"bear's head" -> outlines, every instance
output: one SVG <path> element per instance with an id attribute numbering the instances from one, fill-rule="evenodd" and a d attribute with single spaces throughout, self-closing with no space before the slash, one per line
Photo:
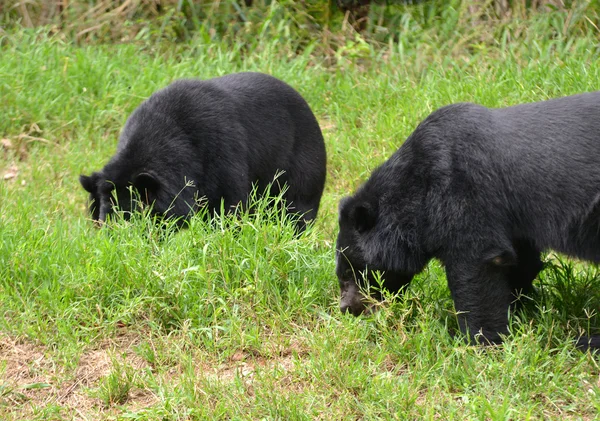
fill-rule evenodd
<path id="1" fill-rule="evenodd" d="M 428 260 L 419 246 L 412 215 L 392 215 L 397 211 L 386 204 L 384 198 L 373 195 L 366 195 L 364 189 L 353 196 L 342 199 L 339 206 L 339 232 L 336 245 L 336 271 L 341 291 L 340 308 L 342 312 L 349 312 L 356 316 L 367 310 L 366 298 L 361 290 L 368 290 L 369 295 L 376 300 L 381 300 L 381 294 L 376 275 L 379 271 L 381 286 L 394 294 L 407 286 L 415 274 L 421 271 Z"/>
<path id="2" fill-rule="evenodd" d="M 129 180 L 121 177 L 108 177 L 104 175 L 103 171 L 93 173 L 89 176 L 85 175 L 80 175 L 79 180 L 83 188 L 90 194 L 89 209 L 93 220 L 99 226 L 106 222 L 107 216 L 111 214 L 117 206 L 124 214 L 125 219 L 129 219 L 131 212 L 138 210 L 142 207 L 151 205 L 154 206 L 153 211 L 157 213 L 162 213 L 160 209 L 156 209 L 155 203 L 160 189 L 160 183 L 156 177 L 148 173 L 141 173 L 137 174 Z"/>

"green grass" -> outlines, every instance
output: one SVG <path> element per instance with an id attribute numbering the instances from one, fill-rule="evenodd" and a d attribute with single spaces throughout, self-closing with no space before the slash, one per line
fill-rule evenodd
<path id="1" fill-rule="evenodd" d="M 408 44 L 391 44 L 381 50 L 365 44 L 359 54 L 340 51 L 337 62 L 308 52 L 295 55 L 265 41 L 253 51 L 193 43 L 174 47 L 151 45 L 76 46 L 26 30 L 3 35 L 0 52 L 0 138 L 6 139 L 0 151 L 0 175 L 17 175 L 0 183 L 0 420 L 118 419 L 137 420 L 272 419 L 487 419 L 597 419 L 600 402 L 598 359 L 574 350 L 570 337 L 599 330 L 600 282 L 594 266 L 551 258 L 526 311 L 512 320 L 513 334 L 502 347 L 487 349 L 466 346 L 446 332 L 456 325 L 442 267 L 433 261 L 401 299 L 389 300 L 375 316 L 355 318 L 338 313 L 339 292 L 333 268 L 337 202 L 356 187 L 395 150 L 429 112 L 450 102 L 473 101 L 489 106 L 502 106 L 598 89 L 600 69 L 595 38 L 581 38 L 569 43 L 541 38 L 526 45 L 515 43 L 455 56 L 436 51 L 423 40 Z M 94 230 L 86 212 L 86 194 L 78 184 L 77 175 L 99 169 L 115 151 L 117 136 L 128 114 L 155 90 L 180 77 L 206 78 L 243 70 L 265 71 L 287 81 L 305 96 L 322 124 L 328 151 L 328 180 L 318 221 L 303 237 L 295 238 L 292 225 L 279 215 L 219 219 L 213 226 L 194 218 L 190 229 L 161 238 L 146 217 L 112 223 L 110 230 Z"/>

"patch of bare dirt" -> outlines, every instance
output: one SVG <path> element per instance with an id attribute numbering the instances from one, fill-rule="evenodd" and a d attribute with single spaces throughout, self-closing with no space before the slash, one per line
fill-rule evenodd
<path id="1" fill-rule="evenodd" d="M 302 358 L 307 352 L 298 342 L 285 347 L 279 346 L 269 355 L 261 355 L 249 350 L 238 350 L 224 363 L 216 365 L 203 364 L 196 367 L 197 376 L 223 383 L 233 382 L 237 379 L 241 379 L 246 388 L 246 394 L 252 397 L 256 373 L 263 372 L 277 373 L 274 387 L 280 388 L 289 392 L 293 390 L 301 391 L 305 385 L 301 385 L 294 381 L 297 361 L 298 358 Z"/>
<path id="2" fill-rule="evenodd" d="M 245 382 L 252 383 L 256 370 L 280 370 L 285 373 L 293 371 L 294 367 L 294 358 L 292 354 L 287 355 L 275 358 L 256 357 L 252 356 L 248 358 L 244 353 L 237 351 L 234 355 L 228 362 L 207 370 L 206 367 L 201 367 L 203 376 L 216 379 L 216 380 L 228 382 L 233 381 L 238 376 L 244 379 Z"/>
<path id="3" fill-rule="evenodd" d="M 160 400 L 151 390 L 139 387 L 144 381 L 137 381 L 129 392 L 125 404 L 106 407 L 97 393 L 103 381 L 114 369 L 116 364 L 130 369 L 136 374 L 153 369 L 147 361 L 135 353 L 135 348 L 142 342 L 139 334 L 126 334 L 102 343 L 82 353 L 74 368 L 68 369 L 62 366 L 52 354 L 51 350 L 32 342 L 0 333 L 0 388 L 3 384 L 11 389 L 0 389 L 0 414 L 6 409 L 16 419 L 29 419 L 35 408 L 43 408 L 54 404 L 64 408 L 64 417 L 80 420 L 93 420 L 117 417 L 126 410 L 135 412 L 156 405 Z M 297 374 L 299 361 L 307 355 L 308 350 L 300 343 L 280 345 L 261 351 L 240 349 L 221 364 L 197 349 L 185 350 L 177 345 L 178 338 L 172 337 L 164 345 L 187 354 L 191 352 L 196 363 L 196 380 L 198 387 L 202 388 L 202 382 L 207 380 L 226 384 L 240 380 L 245 384 L 244 394 L 251 399 L 256 387 L 274 389 L 283 396 L 293 393 L 302 393 L 311 386 Z M 186 371 L 184 365 L 176 363 L 167 370 L 155 374 L 160 380 L 175 387 L 183 381 Z M 40 384 L 38 388 L 23 388 L 33 384 Z"/>
<path id="4" fill-rule="evenodd" d="M 2 400 L 15 404 L 37 398 L 44 400 L 50 396 L 54 387 L 51 382 L 56 378 L 59 369 L 46 358 L 45 349 L 32 343 L 5 335 L 0 334 L 0 379 L 4 391 L 0 395 Z"/>
<path id="5" fill-rule="evenodd" d="M 23 419 L 36 407 L 44 407 L 50 404 L 55 404 L 63 406 L 73 413 L 76 419 L 97 419 L 98 414 L 106 409 L 98 398 L 89 392 L 98 386 L 101 380 L 111 372 L 115 363 L 130 367 L 136 373 L 148 367 L 147 363 L 133 352 L 133 348 L 140 340 L 134 336 L 124 336 L 116 340 L 106 341 L 95 349 L 86 352 L 81 355 L 75 374 L 68 372 L 54 362 L 46 349 L 29 341 L 12 337 L 0 333 L 0 406 L 6 406 L 17 415 L 17 419 Z M 138 410 L 152 405 L 158 401 L 156 397 L 151 391 L 134 387 L 130 392 L 124 405 L 128 410 Z M 114 408 L 107 408 L 108 412 L 115 412 Z"/>

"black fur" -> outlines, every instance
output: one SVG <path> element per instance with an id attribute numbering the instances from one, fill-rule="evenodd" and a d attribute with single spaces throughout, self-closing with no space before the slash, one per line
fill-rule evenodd
<path id="1" fill-rule="evenodd" d="M 136 207 L 128 188 L 136 190 L 144 204 L 152 204 L 156 214 L 185 219 L 198 209 L 198 200 L 203 197 L 211 212 L 219 211 L 222 198 L 226 210 L 246 201 L 254 182 L 263 191 L 279 171 L 284 171 L 270 191 L 272 195 L 278 194 L 277 187 L 287 183 L 289 188 L 283 197 L 293 213 L 304 215 L 297 224 L 301 232 L 306 222 L 316 217 L 326 177 L 326 153 L 322 134 L 317 121 L 305 100 L 293 88 L 276 78 L 260 73 L 239 73 L 208 80 L 179 80 L 156 92 L 136 109 L 128 119 L 120 137 L 116 154 L 102 170 L 89 176 L 80 176 L 81 185 L 90 193 L 92 218 L 103 223 L 117 201 L 120 208 L 128 212 Z"/>
<path id="2" fill-rule="evenodd" d="M 470 103 L 453 104 L 439 109 L 426 118 L 392 157 L 372 173 L 370 178 L 353 196 L 343 199 L 340 204 L 336 270 L 342 291 L 341 310 L 360 315 L 365 306 L 352 271 L 383 270 L 386 287 L 389 277 L 393 291 L 409 283 L 412 276 L 421 271 L 431 258 L 438 258 L 445 265 L 448 283 L 457 310 L 461 330 L 483 342 L 500 343 L 500 334 L 507 333 L 508 311 L 521 291 L 527 292 L 541 269 L 540 252 L 549 249 L 593 262 L 600 262 L 600 91 L 500 109 L 490 109 Z M 600 347 L 599 340 L 593 337 L 588 347 Z M 589 338 L 583 338 L 577 344 L 585 348 Z"/>

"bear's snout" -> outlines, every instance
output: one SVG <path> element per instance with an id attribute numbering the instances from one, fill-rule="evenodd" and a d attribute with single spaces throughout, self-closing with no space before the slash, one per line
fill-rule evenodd
<path id="1" fill-rule="evenodd" d="M 358 305 L 354 305 L 347 303 L 342 302 L 340 305 L 340 309 L 343 314 L 350 313 L 354 316 L 358 316 L 362 314 L 365 308 L 365 306 L 361 303 Z"/>
<path id="2" fill-rule="evenodd" d="M 365 305 L 364 301 L 363 296 L 355 282 L 351 281 L 343 281 L 341 287 L 340 309 L 342 313 L 350 313 L 355 316 L 358 316 L 363 313 L 365 309 Z"/>

